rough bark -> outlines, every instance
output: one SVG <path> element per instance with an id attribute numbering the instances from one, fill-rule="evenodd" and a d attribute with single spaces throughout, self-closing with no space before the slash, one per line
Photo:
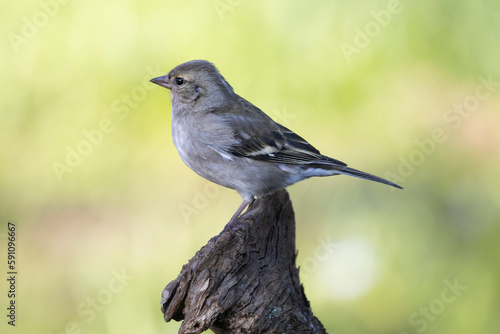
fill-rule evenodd
<path id="1" fill-rule="evenodd" d="M 167 285 L 162 294 L 161 306 L 165 321 L 183 321 L 178 333 L 200 333 L 210 328 L 215 333 L 326 333 L 321 323 L 313 314 L 299 279 L 299 271 L 295 264 L 296 255 L 295 242 L 295 223 L 293 209 L 288 193 L 284 189 L 268 196 L 257 199 L 248 210 L 231 224 L 226 225 L 224 229 L 219 235 L 214 237 L 184 266 L 178 277 Z"/>

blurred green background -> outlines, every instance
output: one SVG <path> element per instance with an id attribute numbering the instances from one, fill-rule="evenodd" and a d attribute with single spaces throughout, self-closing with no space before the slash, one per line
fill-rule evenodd
<path id="1" fill-rule="evenodd" d="M 96 4 L 79 1 L 31 0 L 5 3 L 0 14 L 1 42 L 0 220 L 0 258 L 2 277 L 7 276 L 7 221 L 17 223 L 18 286 L 16 327 L 7 326 L 7 279 L 1 279 L 2 327 L 16 333 L 177 333 L 179 323 L 164 323 L 160 309 L 160 293 L 201 246 L 220 231 L 242 200 L 234 191 L 211 185 L 184 166 L 171 142 L 169 92 L 148 82 L 150 78 L 167 73 L 173 67 L 192 58 L 213 61 L 237 93 L 253 102 L 277 121 L 299 133 L 325 154 L 346 162 L 353 167 L 388 178 L 406 187 L 403 191 L 354 178 L 342 177 L 312 179 L 288 188 L 296 211 L 298 260 L 303 283 L 312 308 L 329 333 L 499 333 L 500 180 L 498 176 L 500 164 L 500 5 L 494 1 L 365 1 L 350 3 L 339 1 L 259 1 L 227 0 L 198 2 L 176 1 L 109 1 Z"/>

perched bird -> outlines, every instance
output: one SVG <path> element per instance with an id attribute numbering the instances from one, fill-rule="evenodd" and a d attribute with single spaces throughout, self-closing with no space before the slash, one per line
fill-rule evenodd
<path id="1" fill-rule="evenodd" d="M 170 90 L 172 107 L 172 131 L 173 141 L 184 163 L 199 175 L 217 184 L 236 190 L 244 200 L 230 220 L 236 219 L 256 197 L 268 194 L 313 176 L 326 176 L 342 174 L 369 180 L 401 188 L 397 184 L 376 176 L 349 167 L 343 162 L 323 155 L 305 140 L 294 132 L 275 122 L 261 110 L 237 94 L 212 63 L 204 60 L 192 60 L 176 66 L 166 75 L 151 79 L 152 82 Z"/>

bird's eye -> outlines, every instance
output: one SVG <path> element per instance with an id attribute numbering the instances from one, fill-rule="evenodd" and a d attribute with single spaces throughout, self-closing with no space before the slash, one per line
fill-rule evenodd
<path id="1" fill-rule="evenodd" d="M 184 84 L 185 81 L 184 78 L 180 77 L 177 77 L 175 80 L 176 84 L 179 86 L 183 84 Z"/>

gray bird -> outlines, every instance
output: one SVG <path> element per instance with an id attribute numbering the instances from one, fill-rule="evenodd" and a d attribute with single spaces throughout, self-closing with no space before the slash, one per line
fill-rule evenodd
<path id="1" fill-rule="evenodd" d="M 268 194 L 313 176 L 326 176 L 342 174 L 378 182 L 402 189 L 399 185 L 384 179 L 349 167 L 343 162 L 323 155 L 305 140 L 294 132 L 275 122 L 261 110 L 237 94 L 212 63 L 204 60 L 192 60 L 175 67 L 166 75 L 155 78 L 150 81 L 171 90 L 172 116 L 172 130 L 173 142 L 185 164 L 199 175 L 215 183 L 237 191 L 241 196 L 243 201 L 229 222 L 233 222 L 256 197 Z"/>

